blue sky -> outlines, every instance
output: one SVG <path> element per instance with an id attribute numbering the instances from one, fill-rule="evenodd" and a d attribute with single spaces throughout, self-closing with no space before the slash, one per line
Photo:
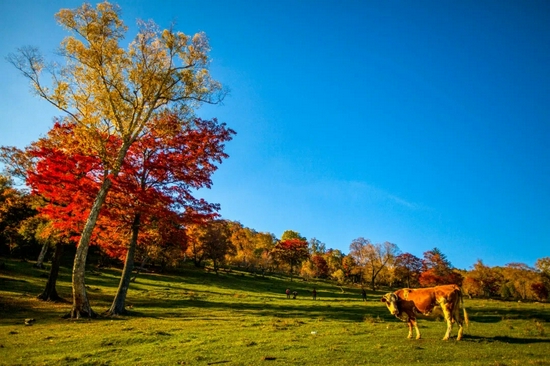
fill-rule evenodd
<path id="1" fill-rule="evenodd" d="M 222 204 L 222 216 L 258 230 L 280 235 L 289 228 L 347 253 L 352 240 L 361 236 L 376 242 L 392 241 L 403 251 L 419 256 L 437 246 L 456 267 L 467 269 L 479 258 L 491 266 L 520 261 L 532 266 L 538 258 L 550 256 L 550 1 L 325 1 L 321 0 L 209 1 L 200 0 L 146 1 L 119 1 L 125 22 L 132 27 L 127 38 L 133 38 L 136 18 L 152 19 L 164 28 L 177 21 L 176 28 L 186 33 L 205 31 L 211 40 L 212 74 L 232 91 L 221 106 L 207 106 L 198 112 L 202 117 L 222 120 L 239 133 L 226 149 L 230 155 L 214 176 L 214 188 L 200 193 L 208 200 Z M 35 45 L 50 57 L 65 35 L 52 16 L 62 7 L 79 7 L 80 1 L 40 0 L 0 1 L 0 48 L 3 57 L 20 46 Z M 46 132 L 58 112 L 30 93 L 26 82 L 9 63 L 0 60 L 0 145 L 25 146 Z"/>

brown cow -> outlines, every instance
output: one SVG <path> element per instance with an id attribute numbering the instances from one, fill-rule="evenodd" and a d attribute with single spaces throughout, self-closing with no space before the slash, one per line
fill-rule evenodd
<path id="1" fill-rule="evenodd" d="M 417 335 L 416 339 L 420 339 L 421 335 L 416 320 L 416 313 L 427 315 L 431 313 L 435 306 L 440 306 L 447 322 L 447 330 L 442 340 L 448 340 L 452 329 L 452 324 L 456 321 L 459 327 L 457 340 L 462 339 L 463 329 L 463 320 L 460 315 L 460 305 L 462 305 L 464 313 L 464 322 L 468 325 L 468 318 L 466 310 L 463 305 L 463 300 L 460 288 L 456 285 L 446 285 L 430 288 L 411 289 L 407 288 L 398 290 L 393 293 L 388 293 L 380 300 L 385 303 L 391 313 L 402 320 L 407 321 L 409 329 L 408 338 L 412 338 L 412 327 L 414 326 Z M 407 319 L 403 316 L 406 315 Z"/>

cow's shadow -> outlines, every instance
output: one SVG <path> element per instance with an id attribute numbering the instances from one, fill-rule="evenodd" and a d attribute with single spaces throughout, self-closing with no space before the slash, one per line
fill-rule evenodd
<path id="1" fill-rule="evenodd" d="M 486 337 L 464 334 L 463 339 L 464 341 L 483 342 L 489 342 L 487 343 L 498 342 L 512 344 L 525 344 L 546 343 L 550 343 L 550 339 L 532 338 L 521 338 L 504 336 Z"/>

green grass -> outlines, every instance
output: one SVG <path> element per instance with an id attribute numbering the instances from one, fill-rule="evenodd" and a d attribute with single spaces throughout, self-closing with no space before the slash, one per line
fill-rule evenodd
<path id="1" fill-rule="evenodd" d="M 130 287 L 127 301 L 132 316 L 86 320 L 68 320 L 60 318 L 70 310 L 70 304 L 45 303 L 34 298 L 44 287 L 46 271 L 32 268 L 32 263 L 21 263 L 8 259 L 0 259 L 6 266 L 0 272 L 0 365 L 200 365 L 414 365 L 550 365 L 550 304 L 506 302 L 483 300 L 464 300 L 471 320 L 463 341 L 441 341 L 446 327 L 439 317 L 419 320 L 423 340 L 407 340 L 407 326 L 390 315 L 379 299 L 383 293 L 368 293 L 368 302 L 362 302 L 359 288 L 347 288 L 345 293 L 331 283 L 295 280 L 291 282 L 285 277 L 271 276 L 264 278 L 238 272 L 214 274 L 188 268 L 175 275 L 143 274 Z M 118 283 L 119 269 L 106 269 L 99 275 L 88 274 L 89 297 L 95 311 L 100 313 L 108 310 Z M 60 296 L 71 299 L 70 269 L 62 267 L 58 289 Z M 298 300 L 287 299 L 284 290 L 288 287 L 299 292 Z M 318 290 L 318 301 L 313 301 L 309 295 L 314 286 Z M 32 326 L 25 326 L 25 318 L 37 319 Z"/>

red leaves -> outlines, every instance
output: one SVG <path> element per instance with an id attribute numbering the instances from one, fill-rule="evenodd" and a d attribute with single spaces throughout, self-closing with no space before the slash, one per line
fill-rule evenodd
<path id="1" fill-rule="evenodd" d="M 322 255 L 317 254 L 312 256 L 311 260 L 313 263 L 315 267 L 315 277 L 323 278 L 327 278 L 329 275 L 329 268 L 325 259 Z"/>
<path id="2" fill-rule="evenodd" d="M 439 285 L 449 284 L 453 284 L 462 285 L 463 277 L 460 273 L 451 270 L 448 272 L 440 274 L 433 268 L 420 273 L 421 274 L 418 280 L 422 287 L 431 287 Z"/>
<path id="3" fill-rule="evenodd" d="M 294 253 L 300 253 L 304 251 L 307 252 L 307 249 L 308 245 L 307 241 L 298 239 L 288 239 L 286 240 L 280 241 L 276 246 L 277 249 L 285 252 Z"/>
<path id="4" fill-rule="evenodd" d="M 298 239 L 289 239 L 287 240 L 281 241 L 277 244 L 273 250 L 273 253 L 278 260 L 282 261 L 288 264 L 292 267 L 309 257 L 308 246 L 307 241 Z"/>
<path id="5" fill-rule="evenodd" d="M 66 237 L 74 239 L 81 232 L 82 224 L 88 215 L 91 204 L 90 197 L 94 197 L 98 190 L 98 184 L 97 175 L 101 174 L 99 170 L 100 163 L 97 158 L 75 153 L 71 154 L 70 150 L 49 146 L 39 143 L 30 150 L 30 154 L 38 160 L 35 168 L 27 172 L 27 183 L 32 189 L 32 193 L 42 196 L 47 204 L 38 210 L 51 220 L 55 228 L 63 232 Z M 54 129 L 63 128 L 57 124 Z"/>
<path id="6" fill-rule="evenodd" d="M 110 178 L 113 183 L 95 230 L 95 242 L 106 250 L 110 255 L 117 256 L 123 255 L 135 215 L 140 215 L 140 242 L 178 241 L 174 237 L 181 236 L 183 226 L 191 222 L 200 222 L 214 217 L 219 206 L 194 197 L 194 191 L 199 188 L 212 186 L 211 175 L 226 156 L 223 143 L 230 140 L 235 132 L 215 120 L 209 121 L 198 119 L 188 122 L 183 121 L 173 114 L 166 113 L 158 117 L 153 129 L 147 131 L 130 147 L 118 176 Z M 29 151 L 37 161 L 35 168 L 28 171 L 28 182 L 34 194 L 41 195 L 48 202 L 41 210 L 65 236 L 77 240 L 102 180 L 109 164 L 109 157 L 101 158 L 90 154 L 83 140 L 79 138 L 74 125 L 57 122 L 46 138 L 35 144 Z M 120 144 L 115 138 L 107 138 L 110 144 Z"/>
<path id="7" fill-rule="evenodd" d="M 460 286 L 463 280 L 463 276 L 454 270 L 450 262 L 442 252 L 437 247 L 424 253 L 424 258 L 422 261 L 422 272 L 418 280 L 421 286 L 426 287 L 448 284 L 456 284 Z"/>

